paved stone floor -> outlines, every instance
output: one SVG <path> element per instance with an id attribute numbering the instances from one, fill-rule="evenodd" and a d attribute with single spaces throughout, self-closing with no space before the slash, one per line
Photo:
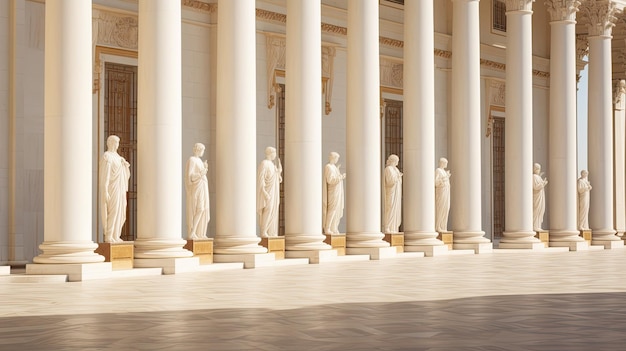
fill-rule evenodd
<path id="1" fill-rule="evenodd" d="M 626 350 L 626 250 L 553 253 L 498 253 L 468 256 L 412 258 L 262 268 L 66 283 L 22 283 L 0 284 L 0 350 L 431 350 Z"/>

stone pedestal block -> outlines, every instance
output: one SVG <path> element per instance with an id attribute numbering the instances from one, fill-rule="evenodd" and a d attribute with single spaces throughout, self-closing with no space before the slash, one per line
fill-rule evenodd
<path id="1" fill-rule="evenodd" d="M 333 249 L 337 250 L 337 254 L 338 256 L 342 256 L 346 254 L 346 237 L 345 233 L 340 233 L 342 234 L 325 234 L 326 238 L 324 241 L 326 244 L 331 245 L 332 249 Z"/>
<path id="2" fill-rule="evenodd" d="M 548 246 L 549 248 L 549 231 L 545 230 L 540 230 L 542 231 L 536 231 L 535 237 L 541 241 L 547 249 Z"/>
<path id="3" fill-rule="evenodd" d="M 581 230 L 580 232 L 580 236 L 589 244 L 587 245 L 591 245 L 592 237 L 592 231 L 590 230 Z"/>
<path id="4" fill-rule="evenodd" d="M 133 242 L 122 242 L 120 243 L 98 243 L 98 247 L 95 252 L 105 257 L 105 262 L 111 262 L 112 268 L 113 270 L 132 269 L 134 265 L 134 246 Z"/>
<path id="5" fill-rule="evenodd" d="M 260 245 L 266 248 L 268 253 L 275 253 L 275 259 L 285 259 L 285 240 L 284 236 L 277 236 L 275 237 L 271 237 L 261 238 Z"/>
<path id="6" fill-rule="evenodd" d="M 203 240 L 187 240 L 187 244 L 183 248 L 192 252 L 193 252 L 193 256 L 198 258 L 201 265 L 213 263 L 213 239 L 207 239 Z"/>
<path id="7" fill-rule="evenodd" d="M 384 241 L 385 241 L 389 243 L 391 247 L 395 247 L 398 253 L 403 253 L 404 251 L 404 233 L 400 232 L 401 233 L 385 233 Z"/>
<path id="8" fill-rule="evenodd" d="M 453 232 L 449 231 L 441 231 L 443 232 L 438 232 L 438 234 L 437 239 L 442 241 L 448 248 L 448 250 L 452 250 L 453 248 Z"/>

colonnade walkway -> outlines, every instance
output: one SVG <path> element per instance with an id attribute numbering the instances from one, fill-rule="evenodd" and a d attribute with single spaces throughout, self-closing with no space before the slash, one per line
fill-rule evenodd
<path id="1" fill-rule="evenodd" d="M 285 266 L 94 280 L 80 282 L 0 284 L 0 350 L 432 350 L 623 350 L 626 343 L 626 250 L 594 250 L 567 252 L 516 252 L 422 258 L 408 257 L 393 259 Z"/>

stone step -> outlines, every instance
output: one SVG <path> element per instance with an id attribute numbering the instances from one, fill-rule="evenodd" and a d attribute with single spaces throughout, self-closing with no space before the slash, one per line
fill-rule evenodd
<path id="1" fill-rule="evenodd" d="M 0 284 L 7 283 L 63 283 L 69 280 L 67 275 L 54 275 L 16 274 L 12 274 L 10 275 L 4 275 L 0 276 Z"/>

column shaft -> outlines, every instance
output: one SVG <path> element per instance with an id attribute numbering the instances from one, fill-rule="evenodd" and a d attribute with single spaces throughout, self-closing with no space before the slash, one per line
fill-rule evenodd
<path id="1" fill-rule="evenodd" d="M 538 239 L 534 237 L 533 224 L 533 190 L 532 185 L 533 163 L 533 149 L 532 120 L 533 116 L 532 85 L 532 0 L 526 0 L 522 2 L 507 1 L 506 97 L 505 148 L 505 226 L 504 237 L 501 241 L 501 247 L 508 247 L 508 244 L 528 244 L 539 243 Z"/>
<path id="2" fill-rule="evenodd" d="M 44 243 L 39 246 L 43 253 L 33 259 L 34 263 L 91 263 L 104 261 L 104 257 L 94 253 L 97 246 L 92 240 L 92 157 L 92 54 L 92 23 L 91 3 L 80 0 L 50 0 L 46 2 L 45 19 L 45 74 L 44 171 Z"/>
<path id="3" fill-rule="evenodd" d="M 347 228 L 347 247 L 384 247 L 390 245 L 382 240 L 384 236 L 381 232 L 381 171 L 380 142 L 379 33 L 378 0 L 348 0 L 348 22 L 347 125 L 347 196 L 346 200 Z"/>
<path id="4" fill-rule="evenodd" d="M 138 158 L 137 162 L 138 210 L 138 234 L 135 243 L 135 258 L 171 258 L 192 256 L 191 252 L 182 248 L 186 243 L 181 237 L 182 209 L 182 153 L 181 146 L 182 142 L 181 33 L 181 2 L 165 0 L 139 0 L 138 94 Z"/>
<path id="5" fill-rule="evenodd" d="M 548 186 L 548 204 L 550 216 L 550 242 L 561 242 L 584 241 L 579 235 L 577 227 L 577 190 L 577 170 L 576 117 L 576 67 L 575 8 L 569 7 L 571 13 L 563 12 L 569 8 L 558 4 L 554 4 L 555 8 L 552 12 L 553 21 L 550 22 L 551 32 L 550 91 L 549 140 L 549 154 L 550 182 Z"/>
<path id="6" fill-rule="evenodd" d="M 321 118 L 322 114 L 321 87 L 321 5 L 319 0 L 296 1 L 290 0 L 287 5 L 286 102 L 285 147 L 285 237 L 287 250 L 308 250 L 331 249 L 323 241 L 321 216 L 322 200 L 322 180 L 321 165 L 323 164 L 321 154 L 322 147 Z"/>
<path id="7" fill-rule="evenodd" d="M 434 23 L 433 0 L 426 1 L 409 1 L 405 2 L 404 23 L 404 67 L 403 138 L 403 213 L 403 220 L 406 246 L 427 245 L 444 245 L 441 241 L 436 239 L 435 222 L 435 189 L 434 170 L 436 166 L 435 157 L 435 122 L 434 55 L 426 54 L 434 52 Z"/>
<path id="8" fill-rule="evenodd" d="M 216 219 L 215 254 L 244 254 L 265 253 L 266 249 L 258 245 L 261 239 L 256 236 L 256 63 L 255 0 L 219 0 L 218 5 L 217 64 L 219 68 L 217 72 L 216 169 Z"/>
<path id="9" fill-rule="evenodd" d="M 480 54 L 479 11 L 479 0 L 453 0 L 452 77 L 451 92 L 453 101 L 452 108 L 451 131 L 451 167 L 453 174 L 451 181 L 451 207 L 453 219 L 454 243 L 475 243 L 490 242 L 483 237 L 481 205 L 482 201 L 481 180 L 481 143 Z"/>

